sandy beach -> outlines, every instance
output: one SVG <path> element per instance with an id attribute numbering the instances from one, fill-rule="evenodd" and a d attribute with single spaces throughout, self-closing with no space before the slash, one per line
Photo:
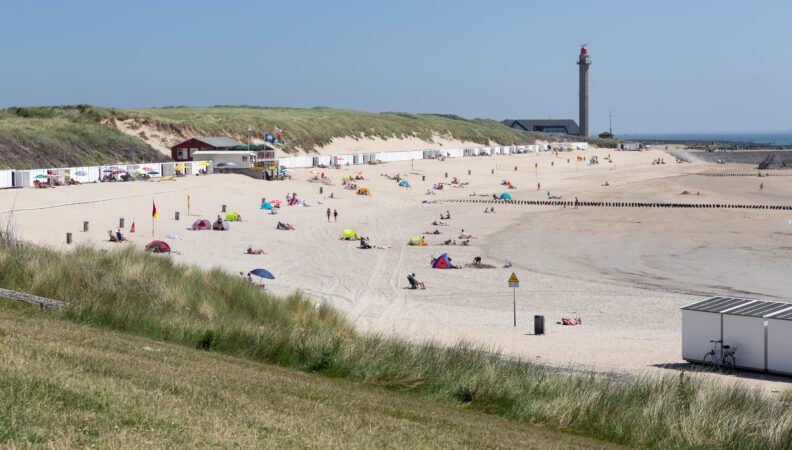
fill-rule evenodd
<path id="1" fill-rule="evenodd" d="M 297 291 L 341 309 L 360 331 L 450 343 L 468 341 L 515 356 L 558 366 L 631 373 L 685 368 L 680 353 L 680 307 L 712 294 L 792 300 L 792 212 L 769 210 L 614 208 L 579 208 L 494 204 L 495 213 L 484 213 L 485 205 L 447 202 L 458 199 L 486 199 L 506 191 L 516 200 L 544 200 L 550 194 L 568 200 L 783 204 L 792 204 L 792 177 L 707 177 L 694 175 L 705 170 L 733 171 L 747 167 L 700 162 L 677 164 L 671 155 L 659 151 L 621 152 L 605 149 L 583 151 L 420 161 L 319 170 L 332 179 L 332 186 L 309 182 L 311 170 L 293 170 L 291 181 L 265 182 L 238 175 L 219 174 L 155 182 L 109 183 L 42 189 L 0 191 L 0 208 L 7 219 L 11 214 L 22 240 L 64 249 L 66 232 L 73 232 L 74 242 L 110 249 L 124 244 L 107 243 L 107 230 L 115 230 L 121 217 L 136 228 L 131 245 L 142 247 L 154 238 L 166 240 L 176 252 L 174 260 L 207 268 L 220 267 L 233 273 L 264 267 L 277 277 L 266 285 L 271 292 L 283 295 Z M 223 204 L 243 217 L 227 231 L 189 231 L 197 218 L 216 219 Z M 431 270 L 430 259 L 447 252 L 455 264 L 466 265 L 478 256 L 492 269 Z M 372 196 L 362 196 L 341 187 L 342 176 L 360 173 L 367 179 L 356 184 L 371 189 Z M 352 228 L 380 249 L 360 250 L 355 242 L 338 240 L 344 228 Z M 512 294 L 506 280 L 514 271 L 522 282 L 517 294 L 517 327 L 512 327 Z M 285 202 L 274 216 L 260 209 L 261 198 Z M 441 235 L 426 235 L 427 247 L 406 246 L 409 238 L 438 229 Z M 760 376 L 744 378 L 750 383 L 773 386 L 790 380 Z M 533 315 L 546 317 L 546 335 L 533 336 Z M 440 246 L 447 238 L 459 242 L 462 231 L 473 236 L 469 246 Z M 409 290 L 406 275 L 413 271 L 428 289 Z M 310 206 L 285 206 L 286 193 L 295 193 Z M 381 174 L 398 174 L 410 181 L 412 188 L 403 188 Z M 583 326 L 561 326 L 557 321 L 580 314 Z M 442 190 L 431 190 L 433 183 L 450 182 L 454 176 L 466 186 L 448 185 Z M 576 162 L 576 156 L 599 156 L 597 165 Z M 445 227 L 432 225 L 447 210 L 452 214 Z M 245 255 L 248 245 L 266 250 L 264 255 Z M 294 231 L 275 230 L 277 221 L 292 223 Z M 338 221 L 327 223 L 326 209 L 338 210 Z M 156 203 L 161 218 L 151 219 L 152 200 Z M 517 188 L 505 191 L 501 181 L 508 180 Z M 82 232 L 82 221 L 90 221 L 90 231 Z M 187 195 L 191 197 L 190 216 L 187 211 Z M 666 164 L 652 165 L 660 157 Z"/>

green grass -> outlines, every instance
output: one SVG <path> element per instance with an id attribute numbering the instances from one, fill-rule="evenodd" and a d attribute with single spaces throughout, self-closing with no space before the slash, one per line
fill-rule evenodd
<path id="1" fill-rule="evenodd" d="M 123 162 L 152 162 L 165 160 L 164 156 L 140 139 L 127 135 L 104 123 L 113 116 L 108 110 L 87 106 L 70 107 L 16 108 L 0 110 L 0 167 L 20 169 L 62 167 L 108 164 Z"/>
<path id="2" fill-rule="evenodd" d="M 50 315 L 69 321 L 208 350 L 379 387 L 499 415 L 522 423 L 539 424 L 626 445 L 657 447 L 737 448 L 792 448 L 792 413 L 784 402 L 771 399 L 760 392 L 686 376 L 644 377 L 617 380 L 586 373 L 562 373 L 529 363 L 505 360 L 501 355 L 463 344 L 448 348 L 430 344 L 414 345 L 397 339 L 356 335 L 340 315 L 324 304 L 319 308 L 297 295 L 283 300 L 265 295 L 236 277 L 218 270 L 207 272 L 174 263 L 167 257 L 144 254 L 129 248 L 108 252 L 82 247 L 64 254 L 27 245 L 23 248 L 0 247 L 0 286 L 66 301 L 69 306 Z"/>
<path id="3" fill-rule="evenodd" d="M 0 445 L 4 448 L 26 447 L 47 448 L 203 448 L 208 447 L 277 448 L 584 448 L 607 447 L 594 440 L 523 424 L 475 411 L 462 405 L 438 402 L 345 381 L 308 374 L 211 352 L 196 350 L 49 318 L 30 308 L 15 308 L 0 299 Z"/>

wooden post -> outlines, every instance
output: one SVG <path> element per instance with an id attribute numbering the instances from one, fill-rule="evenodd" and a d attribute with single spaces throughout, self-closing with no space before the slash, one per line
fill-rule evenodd
<path id="1" fill-rule="evenodd" d="M 514 166 L 514 171 L 517 171 L 517 166 Z"/>
<path id="2" fill-rule="evenodd" d="M 88 232 L 89 230 L 89 223 L 88 221 L 84 221 L 83 224 L 83 232 Z"/>
<path id="3" fill-rule="evenodd" d="M 122 216 L 122 218 L 119 218 L 119 228 L 123 228 L 122 229 L 125 227 L 125 220 Z"/>
<path id="4" fill-rule="evenodd" d="M 468 170 L 468 175 L 471 175 L 471 170 Z"/>
<path id="5" fill-rule="evenodd" d="M 66 233 L 66 242 L 67 244 L 71 244 L 72 242 L 72 234 L 73 233 L 70 232 Z"/>
<path id="6" fill-rule="evenodd" d="M 491 174 L 494 174 L 495 173 L 495 169 L 491 169 Z"/>
<path id="7" fill-rule="evenodd" d="M 227 205 L 223 204 L 221 210 L 221 212 L 225 213 L 226 211 L 226 206 Z"/>
<path id="8" fill-rule="evenodd" d="M 422 177 L 422 181 L 425 181 L 425 177 L 426 178 L 424 174 Z"/>
<path id="9" fill-rule="evenodd" d="M 320 186 L 319 191 L 320 194 L 323 194 L 323 187 Z"/>
<path id="10" fill-rule="evenodd" d="M 177 211 L 175 213 L 175 220 L 180 220 L 180 213 L 181 212 Z"/>
<path id="11" fill-rule="evenodd" d="M 448 178 L 448 174 L 449 173 L 445 172 L 445 178 Z"/>

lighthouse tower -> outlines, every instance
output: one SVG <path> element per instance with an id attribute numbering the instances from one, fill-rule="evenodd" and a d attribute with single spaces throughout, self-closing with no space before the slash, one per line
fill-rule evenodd
<path id="1" fill-rule="evenodd" d="M 588 53 L 587 44 L 582 44 L 580 52 L 579 59 L 577 63 L 579 67 L 579 124 L 580 136 L 585 137 L 589 137 L 589 118 L 588 109 L 589 101 L 588 78 L 588 73 L 591 62 Z"/>

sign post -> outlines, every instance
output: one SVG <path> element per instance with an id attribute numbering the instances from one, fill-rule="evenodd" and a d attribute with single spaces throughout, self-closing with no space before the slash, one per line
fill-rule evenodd
<path id="1" fill-rule="evenodd" d="M 512 273 L 508 280 L 508 285 L 513 291 L 513 317 L 514 327 L 516 327 L 516 289 L 519 288 L 519 280 L 515 273 Z"/>

